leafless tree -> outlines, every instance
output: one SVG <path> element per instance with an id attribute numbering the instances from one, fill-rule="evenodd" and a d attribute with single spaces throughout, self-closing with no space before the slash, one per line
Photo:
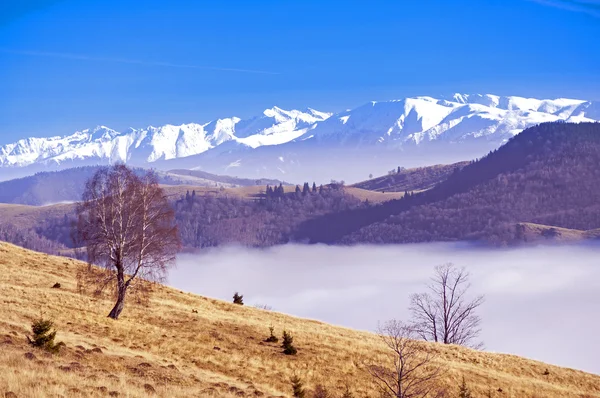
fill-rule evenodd
<path id="1" fill-rule="evenodd" d="M 481 319 L 475 312 L 484 301 L 484 297 L 480 296 L 470 299 L 466 296 L 470 287 L 469 274 L 464 268 L 457 268 L 452 263 L 436 266 L 434 275 L 429 286 L 429 292 L 412 295 L 410 309 L 412 313 L 414 326 L 418 335 L 425 340 L 439 342 L 446 344 L 456 344 L 476 348 L 480 348 L 483 344 L 475 341 L 479 335 Z"/>
<path id="2" fill-rule="evenodd" d="M 104 272 L 94 271 L 90 265 L 90 273 L 95 275 L 95 282 L 100 290 L 114 285 L 116 291 L 116 304 L 108 316 L 117 320 L 123 309 L 126 295 L 130 287 L 139 279 L 155 281 L 162 280 L 173 263 L 180 244 L 177 228 L 174 219 L 174 213 L 163 190 L 158 184 L 156 175 L 152 172 L 139 176 L 123 164 L 100 169 L 87 183 L 82 200 L 77 207 L 77 233 L 86 248 L 89 263 L 105 268 Z"/>
<path id="3" fill-rule="evenodd" d="M 435 356 L 434 352 L 428 349 L 423 342 L 417 341 L 413 327 L 396 320 L 391 320 L 378 328 L 378 334 L 382 341 L 393 353 L 393 361 L 388 365 L 370 365 L 366 368 L 380 388 L 383 396 L 391 398 L 440 398 L 445 396 L 445 389 L 439 384 L 439 379 L 442 374 L 443 369 L 434 362 Z"/>

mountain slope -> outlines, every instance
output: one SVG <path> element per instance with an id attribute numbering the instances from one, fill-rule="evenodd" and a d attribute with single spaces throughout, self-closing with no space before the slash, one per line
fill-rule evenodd
<path id="1" fill-rule="evenodd" d="M 43 255 L 0 242 L 0 293 L 5 305 L 0 306 L 0 394 L 12 392 L 18 397 L 48 396 L 93 397 L 115 396 L 144 397 L 151 395 L 177 397 L 201 396 L 236 397 L 274 397 L 291 395 L 290 376 L 298 374 L 311 390 L 319 382 L 339 396 L 347 384 L 355 396 L 377 396 L 367 372 L 356 366 L 363 361 L 385 360 L 387 353 L 373 334 L 333 326 L 323 323 L 193 295 L 160 285 L 154 285 L 149 301 L 138 301 L 131 295 L 119 322 L 105 317 L 113 302 L 109 296 L 94 296 L 78 289 L 75 274 L 86 264 L 69 259 Z M 491 388 L 493 396 L 563 398 L 600 397 L 600 376 L 554 366 L 514 356 L 481 352 L 459 347 L 422 343 L 439 354 L 439 362 L 448 368 L 443 380 L 455 391 L 462 377 L 466 378 L 475 396 L 483 396 Z M 32 320 L 39 316 L 41 310 L 56 322 L 57 340 L 67 343 L 59 356 L 49 356 L 31 348 L 23 337 L 29 333 Z M 284 328 L 293 334 L 299 355 L 293 357 L 282 355 L 278 344 L 263 343 L 272 324 L 278 335 Z M 61 289 L 50 288 L 58 281 Z"/>
<path id="2" fill-rule="evenodd" d="M 122 161 L 141 166 L 152 165 L 163 170 L 193 168 L 219 174 L 232 174 L 253 179 L 266 176 L 300 181 L 313 180 L 324 182 L 322 170 L 330 170 L 330 178 L 362 181 L 369 173 L 382 174 L 393 165 L 413 167 L 434 163 L 449 163 L 480 156 L 502 144 L 525 128 L 541 123 L 561 120 L 579 122 L 600 120 L 600 104 L 584 100 L 566 99 L 543 100 L 510 96 L 456 94 L 447 98 L 418 97 L 386 102 L 371 102 L 357 108 L 333 115 L 311 109 L 286 111 L 276 107 L 264 111 L 262 115 L 245 120 L 233 117 L 202 124 L 167 125 L 118 132 L 104 126 L 83 130 L 64 137 L 42 138 L 27 138 L 0 148 L 0 171 L 3 179 L 47 169 Z"/>
<path id="3" fill-rule="evenodd" d="M 599 120 L 598 104 L 587 101 L 565 99 L 545 100 L 487 95 L 456 95 L 449 98 L 416 97 L 396 101 L 372 102 L 357 108 L 333 115 L 292 141 L 280 145 L 251 148 L 232 141 L 197 155 L 160 162 L 157 167 L 165 168 L 201 168 L 206 170 L 249 177 L 283 175 L 287 181 L 315 180 L 324 184 L 330 180 L 362 181 L 369 174 L 383 174 L 392 166 L 419 167 L 439 163 L 452 163 L 479 157 L 501 145 L 524 129 L 540 123 L 563 120 L 571 122 L 594 121 Z M 330 171 L 325 176 L 323 170 Z"/>
<path id="4" fill-rule="evenodd" d="M 80 200 L 87 180 L 98 170 L 98 166 L 86 166 L 50 172 L 40 172 L 32 176 L 6 181 L 0 181 L 0 203 L 8 203 L 41 206 L 63 202 L 72 202 Z M 230 188 L 246 186 L 252 186 L 279 185 L 280 181 L 271 179 L 259 179 L 253 180 L 213 174 L 199 171 L 175 170 L 169 172 L 157 171 L 160 184 L 169 186 L 180 185 L 189 185 L 196 189 L 200 187 L 223 188 Z M 141 173 L 145 170 L 135 168 Z"/>
<path id="5" fill-rule="evenodd" d="M 201 153 L 227 142 L 232 141 L 249 148 L 265 145 L 275 145 L 287 142 L 303 134 L 316 123 L 327 118 L 329 114 L 310 109 L 305 112 L 295 110 L 287 111 L 275 107 L 264 111 L 263 115 L 246 120 L 242 120 L 236 117 L 221 119 L 203 124 L 191 123 L 177 126 L 173 125 L 135 129 L 131 128 L 123 132 L 119 132 L 104 126 L 87 129 L 62 137 L 38 138 L 27 138 L 0 148 L 0 167 L 7 168 L 7 173 L 15 168 L 28 168 L 35 171 L 35 166 L 44 166 L 52 168 L 86 164 L 99 164 L 119 162 L 125 162 L 137 165 L 143 165 L 161 160 L 187 157 Z"/>
<path id="6" fill-rule="evenodd" d="M 548 123 L 528 129 L 491 154 L 463 168 L 432 189 L 378 206 L 328 215 L 305 222 L 299 229 L 298 238 L 314 242 L 377 243 L 389 243 L 481 239 L 507 243 L 520 239 L 516 223 L 527 222 L 581 230 L 591 230 L 600 227 L 600 171 L 597 166 L 600 162 L 600 123 L 569 124 L 565 123 Z"/>
<path id="7" fill-rule="evenodd" d="M 420 191 L 429 189 L 448 178 L 452 173 L 456 172 L 470 163 L 468 162 L 459 162 L 448 165 L 436 165 L 410 169 L 400 168 L 390 171 L 387 175 L 370 179 L 354 184 L 353 187 L 381 192 L 393 192 Z"/>

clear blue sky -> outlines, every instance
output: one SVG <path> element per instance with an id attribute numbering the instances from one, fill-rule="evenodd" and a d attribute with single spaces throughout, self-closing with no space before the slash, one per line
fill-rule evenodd
<path id="1" fill-rule="evenodd" d="M 600 99 L 600 0 L 502 0 L 278 1 L 222 1 L 2 0 L 0 4 L 0 145 L 25 136 L 62 135 L 100 123 L 118 129 L 168 123 L 203 122 L 219 117 L 255 115 L 272 106 L 339 111 L 372 100 L 385 100 L 414 95 L 433 95 L 469 92 L 530 96 Z"/>

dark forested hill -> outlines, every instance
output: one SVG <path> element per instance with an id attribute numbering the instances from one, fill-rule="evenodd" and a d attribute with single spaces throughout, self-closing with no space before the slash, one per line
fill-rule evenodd
<path id="1" fill-rule="evenodd" d="M 465 165 L 453 167 L 447 178 L 430 189 L 378 204 L 363 193 L 382 196 L 401 194 L 374 192 L 334 185 L 322 187 L 307 184 L 303 187 L 250 187 L 227 189 L 194 190 L 185 186 L 169 187 L 184 246 L 189 249 L 228 244 L 268 246 L 290 241 L 337 244 L 374 243 L 397 243 L 462 240 L 486 240 L 502 244 L 531 239 L 536 236 L 547 238 L 567 237 L 574 239 L 600 236 L 600 124 L 588 123 L 575 124 L 549 123 L 527 129 L 497 150 L 480 159 Z M 54 251 L 72 247 L 71 226 L 73 219 L 73 206 L 62 208 L 0 205 L 0 222 L 2 239 Z M 86 179 L 79 180 L 72 176 L 68 182 L 55 180 L 55 187 L 72 186 L 73 190 L 80 190 Z M 64 174 L 56 174 L 51 177 L 69 178 Z M 45 182 L 45 189 L 52 190 L 53 186 Z"/>
<path id="2" fill-rule="evenodd" d="M 565 123 L 547 123 L 525 130 L 499 149 L 455 172 L 431 190 L 415 194 L 376 206 L 327 215 L 310 220 L 301 225 L 296 235 L 298 239 L 307 239 L 312 242 L 342 243 L 396 243 L 472 239 L 485 239 L 503 243 L 521 239 L 517 223 L 527 222 L 581 230 L 600 228 L 600 123 L 569 124 Z"/>
<path id="3" fill-rule="evenodd" d="M 420 191 L 429 189 L 448 178 L 456 169 L 460 169 L 471 163 L 467 161 L 444 165 L 437 165 L 407 169 L 398 166 L 398 169 L 390 171 L 387 175 L 371 179 L 354 184 L 353 187 L 381 192 L 393 192 Z"/>
<path id="4" fill-rule="evenodd" d="M 334 185 L 318 187 L 307 183 L 302 187 L 262 187 L 261 193 L 252 186 L 254 194 L 242 195 L 248 188 L 239 188 L 210 191 L 199 191 L 191 190 L 182 194 L 172 194 L 171 198 L 184 248 L 191 249 L 228 244 L 237 244 L 264 247 L 288 242 L 299 224 L 309 218 L 369 205 L 342 187 Z M 73 238 L 72 227 L 75 220 L 75 204 L 44 206 L 32 206 L 5 204 L 0 204 L 0 239 L 33 249 L 52 253 L 63 252 L 76 246 Z M 168 187 L 171 192 L 174 187 Z"/>
<path id="5" fill-rule="evenodd" d="M 183 243 L 187 248 L 197 248 L 227 244 L 238 244 L 261 247 L 287 243 L 300 223 L 310 218 L 325 214 L 334 213 L 366 205 L 339 186 L 311 187 L 306 183 L 303 189 L 286 187 L 285 192 L 283 186 L 267 189 L 265 195 L 255 201 L 233 196 L 200 196 L 187 195 L 174 203 L 177 222 Z"/>

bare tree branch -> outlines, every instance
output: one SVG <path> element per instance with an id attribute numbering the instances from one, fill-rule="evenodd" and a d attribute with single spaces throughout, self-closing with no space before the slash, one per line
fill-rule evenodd
<path id="1" fill-rule="evenodd" d="M 469 275 L 464 268 L 456 268 L 452 263 L 436 266 L 434 276 L 429 287 L 429 292 L 412 295 L 410 308 L 413 318 L 413 325 L 419 337 L 427 341 L 433 341 L 448 344 L 456 344 L 478 348 L 482 347 L 482 343 L 474 341 L 479 337 L 481 320 L 476 313 L 477 308 L 485 301 L 482 295 L 469 300 L 466 294 L 470 287 Z"/>
<path id="2" fill-rule="evenodd" d="M 415 340 L 415 331 L 413 327 L 396 320 L 391 320 L 378 328 L 378 334 L 383 343 L 393 352 L 393 358 L 388 365 L 370 364 L 365 367 L 380 389 L 383 396 L 393 398 L 440 398 L 445 396 L 445 390 L 440 386 L 439 379 L 442 373 L 442 368 L 433 363 L 435 356 L 433 352 L 426 350 L 424 344 Z"/>
<path id="3" fill-rule="evenodd" d="M 125 297 L 129 287 L 139 278 L 155 281 L 160 281 L 174 262 L 180 243 L 172 209 L 163 190 L 159 187 L 157 177 L 152 171 L 140 177 L 124 165 L 117 165 L 101 169 L 87 182 L 82 201 L 78 205 L 77 235 L 86 246 L 89 262 L 105 268 L 107 272 L 85 280 L 90 283 L 95 283 L 100 290 L 114 283 L 117 294 L 117 302 L 108 316 L 117 320 L 123 308 Z"/>

